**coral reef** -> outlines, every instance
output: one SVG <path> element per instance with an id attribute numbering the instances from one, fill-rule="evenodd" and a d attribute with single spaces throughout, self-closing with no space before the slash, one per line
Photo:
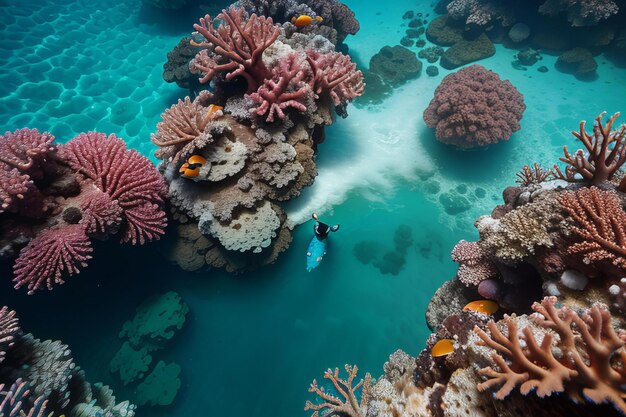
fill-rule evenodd
<path id="1" fill-rule="evenodd" d="M 513 132 L 520 130 L 519 122 L 526 107 L 522 96 L 509 81 L 502 81 L 495 72 L 490 71 L 479 65 L 473 65 L 446 76 L 436 90 L 435 95 L 424 112 L 424 119 L 428 127 L 434 128 L 437 138 L 443 142 L 465 148 L 488 145 L 503 140 L 508 140 Z"/>
<path id="2" fill-rule="evenodd" d="M 121 241 L 139 245 L 157 239 L 164 233 L 167 218 L 163 209 L 166 189 L 164 182 L 150 161 L 135 151 L 127 149 L 123 140 L 113 135 L 108 136 L 95 132 L 81 134 L 64 144 L 56 146 L 53 135 L 28 129 L 22 129 L 15 132 L 7 132 L 0 141 L 3 155 L 0 164 L 0 194 L 3 204 L 0 231 L 0 254 L 3 259 L 13 258 L 20 251 L 14 266 L 16 288 L 26 286 L 30 294 L 39 289 L 52 289 L 55 284 L 63 284 L 63 276 L 76 274 L 86 265 L 92 254 L 91 239 L 104 240 L 113 235 Z"/>
<path id="3" fill-rule="evenodd" d="M 368 417 L 388 416 L 485 417 L 622 415 L 626 413 L 625 329 L 626 279 L 622 277 L 626 260 L 625 196 L 620 183 L 623 129 L 611 131 L 616 115 L 604 126 L 602 113 L 597 119 L 593 137 L 585 133 L 584 121 L 575 136 L 589 149 L 577 159 L 564 152 L 570 175 L 543 169 L 539 164 L 528 165 L 517 175 L 519 186 L 505 188 L 503 194 L 504 204 L 494 208 L 490 216 L 483 216 L 475 222 L 481 238 L 476 242 L 460 241 L 452 251 L 452 259 L 460 264 L 456 278 L 445 283 L 433 297 L 426 314 L 431 333 L 424 349 L 415 359 L 401 351 L 394 352 L 384 367 L 384 374 L 373 384 L 369 400 L 363 407 Z M 585 175 L 574 174 L 574 169 L 585 169 Z M 360 253 L 367 261 L 368 250 Z"/>
<path id="4" fill-rule="evenodd" d="M 4 359 L 0 364 L 0 415 L 39 417 L 58 415 L 65 415 L 73 417 L 84 417 L 90 415 L 100 415 L 112 417 L 133 417 L 135 413 L 135 406 L 126 401 L 118 403 L 108 387 L 87 382 L 83 371 L 75 364 L 68 346 L 58 341 L 47 340 L 43 341 L 23 332 L 19 327 L 15 313 L 4 306 L 1 310 L 3 318 L 0 322 L 0 335 L 11 334 L 11 343 L 1 345 L 5 354 Z M 7 391 L 2 387 L 10 387 Z"/>
<path id="5" fill-rule="evenodd" d="M 345 118 L 348 103 L 362 94 L 364 87 L 362 74 L 348 56 L 335 51 L 333 44 L 319 33 L 286 33 L 288 25 L 275 24 L 271 16 L 278 15 L 283 19 L 294 10 L 307 11 L 294 2 L 284 1 L 270 5 L 266 2 L 244 2 L 219 14 L 215 20 L 206 15 L 195 28 L 205 41 L 192 43 L 202 48 L 190 65 L 191 70 L 202 74 L 201 83 L 211 83 L 212 92 L 202 91 L 193 99 L 187 97 L 165 111 L 151 141 L 160 148 L 154 154 L 164 162 L 159 167 L 166 180 L 175 218 L 179 224 L 196 224 L 202 238 L 194 232 L 193 242 L 187 238 L 191 233 L 189 228 L 177 227 L 178 236 L 173 236 L 166 248 L 167 256 L 186 269 L 199 270 L 206 266 L 222 268 L 232 272 L 250 269 L 273 262 L 292 240 L 280 202 L 299 196 L 302 188 L 311 184 L 317 172 L 314 158 L 316 146 L 323 140 L 324 127 L 333 123 L 333 111 Z M 325 13 L 339 13 L 338 2 L 330 1 L 311 4 L 312 10 L 323 6 Z"/>
<path id="6" fill-rule="evenodd" d="M 371 58 L 369 66 L 370 71 L 380 76 L 383 81 L 392 86 L 396 86 L 420 75 L 422 67 L 422 63 L 417 58 L 416 54 L 412 51 L 400 45 L 392 46 L 384 46 L 380 51 Z"/>
<path id="7" fill-rule="evenodd" d="M 366 264 L 370 263 L 383 274 L 398 275 L 405 265 L 408 248 L 412 246 L 413 242 L 412 229 L 407 225 L 399 225 L 394 234 L 394 245 L 393 250 L 387 247 L 379 241 L 363 241 L 356 244 L 353 249 L 354 255 L 361 263 Z"/>

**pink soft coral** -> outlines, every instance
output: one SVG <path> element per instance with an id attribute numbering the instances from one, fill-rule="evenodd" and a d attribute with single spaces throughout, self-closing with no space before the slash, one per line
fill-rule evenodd
<path id="1" fill-rule="evenodd" d="M 333 52 L 321 54 L 311 50 L 307 51 L 307 59 L 313 72 L 312 87 L 317 96 L 325 93 L 329 94 L 335 106 L 346 103 L 363 94 L 364 88 L 363 75 L 361 71 L 356 70 L 356 64 L 351 61 L 350 57 L 337 52 Z"/>

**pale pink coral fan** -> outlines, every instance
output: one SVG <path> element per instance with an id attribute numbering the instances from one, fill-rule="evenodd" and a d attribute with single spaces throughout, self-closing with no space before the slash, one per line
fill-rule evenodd
<path id="1" fill-rule="evenodd" d="M 90 240 L 85 232 L 85 228 L 81 225 L 69 225 L 64 227 L 49 229 L 42 232 L 23 249 L 13 268 L 15 275 L 14 281 L 16 289 L 26 285 L 30 294 L 40 288 L 46 287 L 51 290 L 54 284 L 64 284 L 62 277 L 64 273 L 71 275 L 79 273 L 81 268 L 85 267 L 91 257 L 92 249 Z"/>
<path id="2" fill-rule="evenodd" d="M 157 239 L 163 234 L 166 224 L 166 214 L 160 207 L 165 200 L 166 188 L 164 181 L 148 159 L 134 150 L 128 150 L 124 141 L 114 135 L 107 136 L 101 133 L 90 132 L 81 134 L 60 148 L 59 153 L 71 167 L 93 181 L 95 186 L 109 195 L 111 199 L 117 201 L 123 212 L 125 221 L 121 228 L 121 241 L 135 244 Z"/>
<path id="3" fill-rule="evenodd" d="M 509 139 L 512 133 L 520 129 L 519 122 L 526 107 L 522 96 L 510 82 L 501 80 L 497 74 L 479 65 L 471 65 L 445 77 L 437 88 L 434 97 L 424 112 L 424 120 L 429 128 L 435 128 L 436 137 L 443 142 L 465 148 L 477 146 L 483 146 Z"/>

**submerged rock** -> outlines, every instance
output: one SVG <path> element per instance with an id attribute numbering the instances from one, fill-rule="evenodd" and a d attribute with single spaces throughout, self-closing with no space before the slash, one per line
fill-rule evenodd
<path id="1" fill-rule="evenodd" d="M 572 74 L 578 77 L 586 77 L 593 76 L 597 68 L 597 64 L 591 52 L 587 49 L 578 47 L 578 48 L 571 49 L 561 54 L 557 60 L 555 66 L 558 70 L 564 73 Z"/>
<path id="2" fill-rule="evenodd" d="M 448 16 L 441 16 L 431 21 L 426 30 L 426 37 L 431 42 L 441 46 L 451 46 L 460 41 L 463 40 L 463 26 L 455 25 L 452 20 L 447 17 Z"/>
<path id="3" fill-rule="evenodd" d="M 393 47 L 387 46 L 384 47 L 370 59 L 370 71 L 377 74 L 386 82 L 392 85 L 399 85 L 411 79 L 419 76 L 422 68 L 422 64 L 417 58 L 416 54 L 405 47 L 397 45 Z"/>
<path id="4" fill-rule="evenodd" d="M 482 33 L 479 37 L 474 40 L 462 40 L 456 43 L 443 53 L 441 60 L 441 67 L 448 69 L 454 69 L 467 64 L 473 62 L 489 57 L 495 54 L 495 48 L 493 44 L 486 34 Z"/>

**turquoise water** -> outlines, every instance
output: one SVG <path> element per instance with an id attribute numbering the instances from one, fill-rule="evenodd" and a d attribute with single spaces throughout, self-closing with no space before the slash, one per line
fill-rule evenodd
<path id="1" fill-rule="evenodd" d="M 116 334 L 142 300 L 155 292 L 178 291 L 191 308 L 186 325 L 161 356 L 182 366 L 182 387 L 172 407 L 140 410 L 139 416 L 302 416 L 309 383 L 327 368 L 355 362 L 362 369 L 378 375 L 387 356 L 399 347 L 414 355 L 420 351 L 429 332 L 424 321 L 425 306 L 437 287 L 457 270 L 448 255 L 457 240 L 476 238 L 473 220 L 501 202 L 501 189 L 512 184 L 521 165 L 537 161 L 549 166 L 559 158 L 562 145 L 574 143 L 570 132 L 583 117 L 591 121 L 600 111 L 616 112 L 623 103 L 623 96 L 614 92 L 626 84 L 626 72 L 600 55 L 597 81 L 583 82 L 554 70 L 555 57 L 545 54 L 541 63 L 522 72 L 511 66 L 516 51 L 497 45 L 496 55 L 479 63 L 510 80 L 525 97 L 527 108 L 519 130 L 509 141 L 482 151 L 460 152 L 439 144 L 420 118 L 445 70 L 437 77 L 422 76 L 396 90 L 393 97 L 374 108 L 349 108 L 350 117 L 333 125 L 319 149 L 317 182 L 286 208 L 293 223 L 301 223 L 315 210 L 325 222 L 342 224 L 340 232 L 331 236 L 329 253 L 316 271 L 305 273 L 305 253 L 313 225 L 297 226 L 292 245 L 276 264 L 255 273 L 234 277 L 215 270 L 198 275 L 183 272 L 162 260 L 155 245 L 140 248 L 100 245 L 89 268 L 53 292 L 29 297 L 10 288 L 9 268 L 4 266 L 0 300 L 18 310 L 24 328 L 42 338 L 60 339 L 69 344 L 90 379 L 112 384 L 118 397 L 133 400 L 132 390 L 125 389 L 108 370 L 108 363 L 121 344 Z M 162 81 L 162 66 L 167 52 L 188 32 L 199 13 L 163 18 L 140 6 L 140 0 L 117 2 L 106 0 L 97 2 L 53 0 L 45 3 L 8 1 L 0 11 L 3 70 L 0 74 L 0 124 L 7 131 L 27 126 L 51 131 L 63 142 L 82 131 L 95 130 L 117 134 L 145 155 L 153 154 L 149 136 L 159 120 L 159 113 L 186 92 Z M 430 2 L 398 1 L 387 3 L 351 0 L 345 2 L 356 12 L 362 31 L 346 40 L 354 60 L 363 66 L 383 45 L 396 45 L 404 34 L 402 14 L 409 9 L 432 14 Z M 409 225 L 414 239 L 398 275 L 382 274 L 374 266 L 361 263 L 353 253 L 359 242 L 376 240 L 390 250 L 397 226 Z M 452 215 L 445 211 L 445 193 L 460 200 L 468 210 Z M 546 75 L 535 71 L 539 64 L 550 68 Z"/>

